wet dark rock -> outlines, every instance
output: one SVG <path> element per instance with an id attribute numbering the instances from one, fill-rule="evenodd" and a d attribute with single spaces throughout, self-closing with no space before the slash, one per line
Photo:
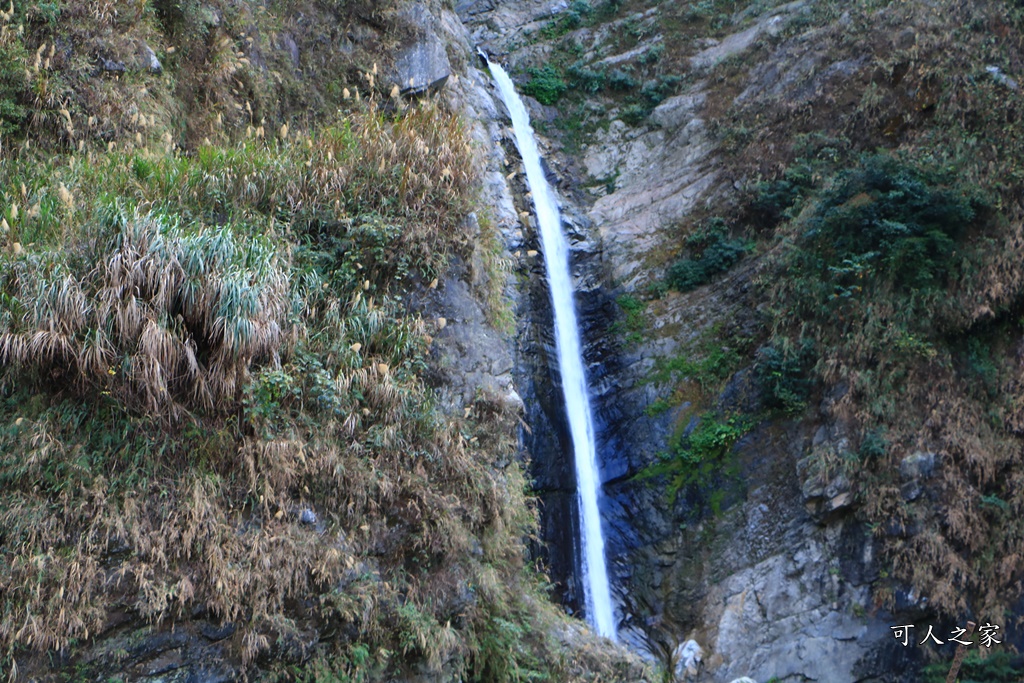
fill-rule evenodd
<path id="1" fill-rule="evenodd" d="M 151 677 L 177 670 L 181 668 L 184 663 L 182 653 L 178 650 L 171 651 L 162 653 L 150 661 L 143 667 L 144 675 Z"/>
<path id="2" fill-rule="evenodd" d="M 919 668 L 923 663 L 924 649 L 920 647 L 903 647 L 901 642 L 891 637 L 887 640 L 883 640 L 880 645 L 866 652 L 856 663 L 852 671 L 856 681 L 874 681 L 880 683 L 917 683 L 920 679 Z"/>
<path id="3" fill-rule="evenodd" d="M 881 531 L 885 537 L 907 539 L 912 537 L 919 533 L 919 525 L 913 522 L 909 523 L 904 523 L 895 519 L 891 519 L 882 526 Z"/>
<path id="4" fill-rule="evenodd" d="M 231 683 L 238 680 L 238 672 L 232 668 L 222 665 L 212 665 L 206 666 L 200 665 L 190 671 L 185 683 Z"/>
<path id="5" fill-rule="evenodd" d="M 300 664 L 307 661 L 312 655 L 316 645 L 319 641 L 319 634 L 315 632 L 302 633 L 296 632 L 291 632 L 280 635 L 266 658 L 270 661 L 281 661 L 293 664 Z"/>
<path id="6" fill-rule="evenodd" d="M 131 657 L 137 659 L 145 659 L 165 651 L 185 646 L 189 641 L 189 635 L 183 630 L 175 631 L 158 631 L 142 637 L 138 643 L 128 648 L 128 652 Z"/>
<path id="7" fill-rule="evenodd" d="M 231 637 L 235 632 L 237 627 L 232 623 L 228 623 L 219 625 L 215 625 L 208 622 L 204 622 L 199 625 L 199 630 L 203 637 L 212 642 L 216 642 Z"/>
<path id="8" fill-rule="evenodd" d="M 746 414 L 755 414 L 761 407 L 761 392 L 753 368 L 745 368 L 732 375 L 719 397 L 719 409 L 728 413 L 739 411 Z"/>

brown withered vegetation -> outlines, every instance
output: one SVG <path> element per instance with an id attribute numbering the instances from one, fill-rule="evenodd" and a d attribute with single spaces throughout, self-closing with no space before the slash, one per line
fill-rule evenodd
<path id="1" fill-rule="evenodd" d="M 436 326 L 407 311 L 403 291 L 443 276 L 449 256 L 467 249 L 466 218 L 476 204 L 473 154 L 460 120 L 433 102 L 380 101 L 377 77 L 402 31 L 397 2 L 155 2 L 100 0 L 13 9 L 0 17 L 0 232 L 0 666 L 14 679 L 57 654 L 83 676 L 118 669 L 118 652 L 98 660 L 79 656 L 130 619 L 168 629 L 197 611 L 237 627 L 226 648 L 239 676 L 316 680 L 379 680 L 410 672 L 449 672 L 475 680 L 636 678 L 635 664 L 577 648 L 524 553 L 536 521 L 520 466 L 512 457 L 519 418 L 483 401 L 455 419 L 440 412 L 421 379 Z M 299 668 L 283 662 L 278 649 L 291 639 L 308 643 Z M 144 43 L 161 59 L 162 73 L 132 61 Z"/>

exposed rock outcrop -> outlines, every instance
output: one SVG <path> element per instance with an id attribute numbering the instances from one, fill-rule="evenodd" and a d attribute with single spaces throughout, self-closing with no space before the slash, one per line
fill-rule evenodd
<path id="1" fill-rule="evenodd" d="M 618 315 L 610 294 L 637 290 L 673 247 L 678 221 L 734 190 L 733 179 L 723 176 L 716 141 L 704 116 L 712 86 L 704 76 L 721 61 L 741 54 L 762 38 L 779 36 L 789 21 L 807 11 L 807 2 L 794 2 L 761 12 L 745 12 L 732 18 L 742 28 L 718 41 L 708 41 L 688 60 L 697 77 L 681 92 L 660 102 L 642 125 L 627 125 L 611 110 L 608 123 L 583 140 L 575 159 L 561 155 L 556 141 L 547 155 L 568 206 L 581 214 L 573 254 L 596 417 L 601 433 L 610 557 L 620 598 L 626 607 L 625 635 L 629 640 L 640 631 L 686 627 L 674 637 L 685 637 L 703 651 L 699 668 L 694 657 L 677 672 L 699 681 L 768 680 L 888 681 L 911 680 L 920 652 L 891 647 L 890 615 L 872 602 L 871 585 L 878 577 L 877 549 L 870 532 L 850 514 L 857 503 L 849 481 L 840 473 L 823 473 L 808 467 L 812 451 L 840 456 L 850 449 L 849 428 L 832 410 L 842 394 L 828 397 L 814 421 L 761 423 L 736 444 L 739 478 L 723 485 L 720 515 L 706 519 L 694 500 L 668 500 L 663 492 L 631 478 L 656 458 L 672 435 L 695 426 L 686 401 L 662 411 L 645 411 L 668 387 L 649 380 L 657 359 L 671 359 L 717 324 L 726 324 L 740 336 L 755 336 L 757 323 L 750 296 L 761 265 L 755 261 L 738 267 L 714 286 L 684 295 L 671 294 L 648 310 L 648 333 L 630 347 L 621 346 L 610 327 Z M 575 604 L 573 559 L 555 545 L 576 524 L 570 465 L 558 456 L 568 445 L 557 404 L 557 372 L 551 369 L 551 340 L 545 336 L 543 284 L 533 284 L 519 366 L 532 434 L 527 437 L 538 488 L 545 496 L 542 532 L 550 547 L 550 570 L 570 604 Z M 535 37 L 565 3 L 468 0 L 457 6 L 474 39 L 515 67 L 543 65 L 551 47 Z M 776 87 L 780 97 L 797 96 L 861 67 L 854 60 L 817 71 L 818 55 L 804 78 L 791 77 L 808 54 L 779 47 L 780 64 L 753 65 L 744 96 Z M 757 413 L 760 399 L 753 370 L 745 367 L 727 383 L 719 402 Z M 577 43 L 587 49 L 604 30 L 602 25 L 579 29 Z M 916 460 L 907 466 L 908 489 L 923 477 Z M 662 39 L 656 35 L 632 53 L 641 54 Z M 645 27 L 649 16 L 636 14 L 632 26 Z M 589 198 L 578 190 L 590 186 Z"/>
<path id="2" fill-rule="evenodd" d="M 452 73 L 445 42 L 438 33 L 437 20 L 425 4 L 416 2 L 403 9 L 403 21 L 416 29 L 416 36 L 398 50 L 393 71 L 387 76 L 399 86 L 402 95 L 418 95 L 440 89 L 447 81 Z"/>

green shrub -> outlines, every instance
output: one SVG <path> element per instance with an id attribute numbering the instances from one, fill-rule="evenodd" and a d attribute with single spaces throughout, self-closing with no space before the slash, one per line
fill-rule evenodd
<path id="1" fill-rule="evenodd" d="M 658 44 L 650 48 L 641 55 L 638 59 L 638 61 L 641 65 L 648 66 L 653 64 L 660 60 L 665 51 L 665 47 L 664 43 L 658 43 Z"/>
<path id="2" fill-rule="evenodd" d="M 0 35 L 0 134 L 9 134 L 21 129 L 28 115 L 28 111 L 23 102 L 28 90 L 28 83 L 25 72 L 29 61 L 29 56 L 20 37 L 13 31 L 4 26 Z"/>
<path id="3" fill-rule="evenodd" d="M 627 344 L 640 344 L 643 340 L 643 332 L 647 325 L 644 313 L 646 306 L 643 302 L 631 295 L 622 295 L 616 300 L 624 315 L 624 319 L 616 321 L 612 326 L 611 331 L 615 334 L 624 334 Z"/>
<path id="4" fill-rule="evenodd" d="M 629 125 L 639 125 L 644 122 L 653 110 L 666 99 L 677 92 L 682 81 L 681 77 L 674 75 L 663 75 L 644 83 L 638 95 L 629 95 L 619 117 Z"/>
<path id="5" fill-rule="evenodd" d="M 727 270 L 740 260 L 750 247 L 747 243 L 741 240 L 731 239 L 727 236 L 727 227 L 723 220 L 715 218 L 688 238 L 686 244 L 690 255 L 670 266 L 667 272 L 668 285 L 682 292 L 691 290 L 708 282 L 716 275 Z"/>
<path id="6" fill-rule="evenodd" d="M 986 206 L 980 196 L 954 184 L 948 175 L 919 168 L 885 155 L 874 155 L 864 159 L 859 167 L 841 176 L 834 188 L 825 195 L 801 240 L 800 268 L 807 276 L 816 276 L 833 284 L 833 298 L 850 291 L 860 291 L 862 279 L 874 277 L 890 281 L 896 286 L 917 290 L 942 288 L 954 270 L 957 242 Z"/>
<path id="7" fill-rule="evenodd" d="M 569 87 L 560 72 L 549 64 L 539 68 L 531 68 L 528 72 L 530 80 L 521 87 L 523 93 L 532 97 L 542 104 L 548 106 L 555 105 Z"/>
<path id="8" fill-rule="evenodd" d="M 636 88 L 639 84 L 635 77 L 627 70 L 623 69 L 615 69 L 608 75 L 608 85 L 612 90 L 621 91 L 627 91 Z"/>
<path id="9" fill-rule="evenodd" d="M 759 183 L 755 188 L 755 196 L 748 209 L 748 214 L 752 223 L 760 229 L 772 229 L 784 220 L 793 218 L 795 213 L 794 208 L 798 208 L 813 186 L 813 173 L 809 164 L 797 164 L 787 168 L 780 179 L 774 181 Z"/>
<path id="10" fill-rule="evenodd" d="M 814 356 L 813 345 L 807 339 L 797 344 L 785 338 L 781 338 L 759 350 L 755 366 L 758 378 L 763 391 L 762 401 L 767 408 L 782 411 L 786 413 L 795 413 L 803 410 L 806 406 L 813 383 L 810 372 Z"/>
<path id="11" fill-rule="evenodd" d="M 867 431 L 862 438 L 860 446 L 858 450 L 858 456 L 861 461 L 880 458 L 885 455 L 890 444 L 884 435 L 884 430 L 880 428 L 875 428 Z"/>
<path id="12" fill-rule="evenodd" d="M 572 88 L 591 94 L 599 92 L 605 87 L 608 77 L 604 70 L 598 70 L 590 68 L 586 63 L 581 61 L 573 64 L 568 68 L 567 72 L 570 79 L 569 83 Z"/>
<path id="13" fill-rule="evenodd" d="M 1014 655 L 1004 652 L 989 653 L 987 657 L 983 657 L 976 651 L 969 651 L 963 661 L 958 680 L 964 683 L 1018 683 L 1021 679 L 1020 673 L 1013 665 Z M 923 669 L 925 683 L 940 683 L 945 680 L 949 670 L 949 662 L 937 662 L 928 666 Z"/>

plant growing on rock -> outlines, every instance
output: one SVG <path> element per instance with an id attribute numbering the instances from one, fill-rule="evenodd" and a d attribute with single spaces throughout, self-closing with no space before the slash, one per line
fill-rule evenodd
<path id="1" fill-rule="evenodd" d="M 520 87 L 523 93 L 532 97 L 542 104 L 550 106 L 556 104 L 568 88 L 568 85 L 558 70 L 549 64 L 538 68 L 531 68 L 528 72 L 529 80 Z"/>
<path id="2" fill-rule="evenodd" d="M 729 238 L 727 224 L 721 218 L 713 218 L 687 238 L 685 244 L 690 255 L 678 261 L 669 267 L 666 276 L 669 286 L 683 292 L 691 290 L 708 282 L 715 276 L 729 269 L 750 250 L 750 245 L 743 241 Z"/>

